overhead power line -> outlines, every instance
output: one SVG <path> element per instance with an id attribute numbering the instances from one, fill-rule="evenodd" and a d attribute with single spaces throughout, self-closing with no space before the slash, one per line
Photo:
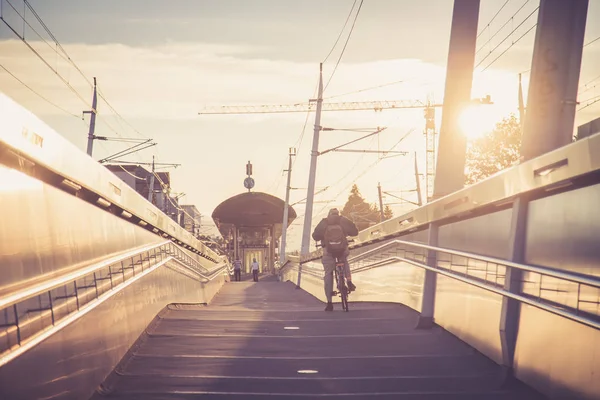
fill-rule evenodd
<path id="1" fill-rule="evenodd" d="M 351 27 L 350 32 L 349 32 L 344 45 L 332 72 L 326 85 L 325 86 L 324 91 L 326 90 L 330 83 L 345 52 L 347 46 L 354 30 L 354 29 L 358 16 L 360 13 L 364 0 L 361 0 L 356 13 Z"/>
<path id="2" fill-rule="evenodd" d="M 352 7 L 340 32 L 334 44 L 322 63 L 324 64 L 330 56 L 334 50 L 338 43 L 345 29 L 354 9 L 356 5 L 357 1 L 358 0 L 354 0 Z"/>
<path id="3" fill-rule="evenodd" d="M 476 64 L 475 68 L 479 67 L 486 59 L 492 55 L 494 51 L 510 38 L 532 15 L 539 10 L 539 5 L 526 17 L 501 41 L 482 59 Z M 486 69 L 490 67 L 493 63 L 510 49 L 537 25 L 536 23 L 530 28 L 507 48 L 493 61 L 484 68 Z"/>
<path id="4" fill-rule="evenodd" d="M 50 50 L 51 50 L 64 60 L 69 61 L 65 57 L 42 36 L 26 19 L 25 16 L 20 13 L 9 0 L 6 0 L 7 3 L 12 9 L 20 18 L 36 35 L 41 40 L 47 45 Z M 37 13 L 33 10 L 33 14 L 37 17 Z M 44 25 L 42 21 L 42 25 L 45 29 L 45 23 Z M 25 0 L 25 4 L 29 6 L 29 5 Z M 5 0 L 0 0 L 1 2 Z"/>
<path id="5" fill-rule="evenodd" d="M 0 68 L 1 68 L 16 80 L 33 93 L 40 98 L 49 104 L 58 109 L 71 116 L 78 118 L 80 118 L 79 116 L 69 111 L 57 104 L 53 102 L 49 99 L 35 90 L 30 86 L 20 79 L 4 66 L 5 65 L 0 64 Z"/>
<path id="6" fill-rule="evenodd" d="M 477 39 L 489 28 L 491 24 L 504 8 L 510 0 L 506 0 L 505 2 L 496 13 L 492 18 L 485 26 L 482 30 L 477 36 Z"/>
<path id="7" fill-rule="evenodd" d="M 101 91 L 98 91 L 98 95 L 115 115 L 137 134 L 143 138 L 147 138 L 148 137 L 144 135 L 140 132 L 130 123 L 116 110 L 104 95 Z"/>
<path id="8" fill-rule="evenodd" d="M 305 119 L 301 133 L 298 140 L 296 142 L 293 147 L 297 148 L 296 149 L 296 156 L 295 156 L 292 164 L 292 168 L 294 168 L 298 157 L 305 133 L 310 113 L 310 112 L 311 111 L 307 110 Z M 310 98 L 315 98 L 316 95 L 318 90 L 319 81 L 318 79 L 313 92 L 313 96 Z"/>
<path id="9" fill-rule="evenodd" d="M 41 54 L 26 41 L 24 37 L 17 32 L 2 16 L 1 19 L 5 24 L 23 43 L 59 78 L 69 89 L 71 91 L 88 107 L 91 107 L 87 100 L 70 84 L 68 80 L 64 77 L 53 67 L 49 63 Z"/>
<path id="10" fill-rule="evenodd" d="M 310 114 L 310 110 L 306 110 L 306 116 L 304 122 L 303 127 L 298 138 L 292 147 L 296 148 L 296 155 L 294 158 L 292 165 L 292 169 L 294 169 L 297 158 L 304 137 L 307 125 Z M 283 179 L 283 174 L 281 174 L 277 180 L 275 188 L 272 193 L 276 193 L 280 186 Z M 283 164 L 280 170 L 282 170 L 286 167 L 288 160 L 288 155 L 284 158 Z M 313 94 L 311 98 L 314 98 L 317 92 L 318 86 L 318 79 L 317 83 L 314 89 Z M 268 188 L 270 189 L 275 185 L 273 184 Z M 266 191 L 271 192 L 271 190 Z"/>
<path id="11" fill-rule="evenodd" d="M 525 32 L 518 38 L 507 48 L 500 54 L 481 71 L 485 71 L 514 46 L 537 26 L 537 22 Z"/>
<path id="12" fill-rule="evenodd" d="M 586 108 L 598 102 L 600 102 L 600 95 L 589 98 L 590 99 L 584 100 L 588 102 L 588 103 L 578 109 L 577 111 L 581 111 Z"/>
<path id="13" fill-rule="evenodd" d="M 596 83 L 595 85 L 587 87 L 583 86 L 585 87 L 584 90 L 579 91 L 579 93 L 580 95 L 589 91 L 597 87 L 600 83 Z"/>
<path id="14" fill-rule="evenodd" d="M 130 172 L 125 168 L 122 165 L 118 164 L 111 164 L 113 165 L 117 165 L 125 172 L 131 176 L 135 179 L 139 180 L 146 181 L 146 178 L 136 176 L 136 175 Z"/>
<path id="15" fill-rule="evenodd" d="M 330 99 L 344 96 L 363 92 L 376 89 L 393 85 L 401 83 L 404 83 L 404 80 L 398 80 L 400 81 L 396 81 L 380 85 L 367 88 L 354 91 L 341 94 L 326 97 L 323 99 Z"/>
<path id="16" fill-rule="evenodd" d="M 378 128 L 377 130 L 359 138 L 355 139 L 351 141 L 334 147 L 330 149 L 319 152 L 319 155 L 322 155 L 332 151 L 336 151 L 342 147 L 352 144 L 365 139 L 372 136 L 377 135 L 387 128 Z"/>
<path id="17" fill-rule="evenodd" d="M 483 44 L 476 50 L 476 54 L 477 54 L 488 44 L 508 25 L 511 21 L 513 21 L 515 16 L 528 4 L 530 0 L 525 0 L 525 3 L 521 5 L 521 7 L 509 18 L 507 20 L 496 32 L 489 37 L 487 41 Z"/>
<path id="18" fill-rule="evenodd" d="M 590 80 L 584 84 L 579 87 L 579 89 L 585 88 L 580 94 L 585 92 L 596 87 L 597 84 L 594 84 L 596 85 L 590 87 L 589 85 L 593 83 L 597 80 L 600 79 L 600 75 L 599 75 L 594 78 Z"/>
<path id="19" fill-rule="evenodd" d="M 365 153 L 359 157 L 354 165 L 350 168 L 347 171 L 335 184 L 325 187 L 328 189 L 344 181 L 354 172 L 366 155 Z M 345 189 L 342 189 L 334 198 L 334 200 L 330 200 L 325 202 L 325 207 L 336 199 Z M 301 222 L 301 219 L 304 215 L 304 213 L 296 219 L 290 226 L 294 225 L 296 223 Z M 369 149 L 374 143 L 376 138 L 374 137 L 369 143 Z M 323 208 L 313 217 L 313 221 L 322 212 L 324 208 Z M 355 178 L 351 181 L 354 182 Z"/>
<path id="20" fill-rule="evenodd" d="M 326 209 L 329 204 L 337 200 L 337 198 L 353 184 L 379 163 L 383 159 L 379 158 L 376 161 L 368 166 L 356 177 L 347 185 L 334 196 L 334 200 L 328 201 L 318 213 L 313 217 L 313 221 L 320 216 L 325 209 Z M 398 140 L 388 151 L 393 151 L 400 143 L 414 131 L 414 129 L 410 129 L 407 133 Z M 355 169 L 353 167 L 351 171 Z"/>
<path id="21" fill-rule="evenodd" d="M 28 0 L 23 0 L 24 4 L 30 11 L 37 21 L 54 43 L 53 47 L 27 20 L 25 15 L 20 13 L 9 0 L 0 0 L 6 2 L 24 23 L 58 56 L 71 65 L 86 82 L 91 88 L 95 87 L 93 83 L 69 55 L 60 42 L 33 7 Z M 60 73 L 30 45 L 23 35 L 20 35 L 1 15 L 0 18 L 14 34 L 26 44 L 40 59 L 49 68 L 58 76 L 61 81 L 82 100 L 87 107 L 91 107 L 88 103 Z M 99 89 L 98 95 L 115 115 L 138 135 L 144 138 L 148 138 L 140 132 L 116 110 Z M 118 131 L 98 114 L 97 115 L 101 121 L 112 131 L 118 135 L 121 135 Z"/>
<path id="22" fill-rule="evenodd" d="M 599 36 L 594 39 L 590 41 L 583 45 L 585 46 L 582 47 L 586 47 L 594 43 L 599 40 L 600 40 L 600 36 Z"/>

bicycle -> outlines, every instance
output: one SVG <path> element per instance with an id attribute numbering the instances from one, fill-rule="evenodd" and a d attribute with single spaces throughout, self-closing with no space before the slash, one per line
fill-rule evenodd
<path id="1" fill-rule="evenodd" d="M 345 312 L 349 312 L 348 303 L 348 297 L 350 293 L 347 286 L 345 282 L 345 276 L 344 272 L 345 262 L 343 259 L 339 259 L 336 255 L 335 259 L 336 265 L 334 271 L 335 278 L 338 291 L 333 291 L 332 295 L 337 296 L 339 293 L 341 300 L 342 308 Z"/>
<path id="2" fill-rule="evenodd" d="M 332 293 L 332 296 L 336 296 L 339 295 L 341 299 L 342 308 L 345 312 L 349 312 L 348 301 L 348 297 L 350 293 L 346 284 L 345 273 L 344 274 L 345 264 L 345 259 L 338 256 L 333 256 L 335 260 L 334 276 L 336 284 L 337 292 L 335 289 Z M 317 248 L 322 247 L 322 245 L 317 243 Z"/>

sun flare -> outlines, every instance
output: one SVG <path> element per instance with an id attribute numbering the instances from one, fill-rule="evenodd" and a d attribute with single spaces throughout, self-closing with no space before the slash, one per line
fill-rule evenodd
<path id="1" fill-rule="evenodd" d="M 491 106 L 487 105 L 472 105 L 463 110 L 459 118 L 459 125 L 464 135 L 471 140 L 481 137 L 492 131 L 499 119 L 494 114 Z"/>

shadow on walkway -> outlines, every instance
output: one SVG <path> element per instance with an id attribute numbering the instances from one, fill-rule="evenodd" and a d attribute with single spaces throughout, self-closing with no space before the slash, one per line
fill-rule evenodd
<path id="1" fill-rule="evenodd" d="M 323 312 L 323 303 L 290 283 L 269 282 L 266 278 L 260 282 L 232 282 L 226 284 L 210 306 L 190 305 L 170 305 L 154 322 L 106 384 L 104 395 L 95 398 L 152 399 L 312 399 L 316 397 L 364 399 L 537 399 L 541 397 L 522 386 L 506 390 L 500 388 L 500 367 L 439 327 L 428 330 L 414 330 L 417 313 L 405 306 L 389 303 L 353 303 L 350 312 L 335 311 L 331 313 Z"/>

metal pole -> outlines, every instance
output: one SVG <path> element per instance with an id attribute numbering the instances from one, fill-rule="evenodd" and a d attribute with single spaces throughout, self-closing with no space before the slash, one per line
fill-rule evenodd
<path id="1" fill-rule="evenodd" d="M 455 0 L 453 12 L 444 96 L 442 120 L 440 129 L 437 161 L 435 171 L 433 194 L 434 199 L 441 197 L 463 188 L 465 179 L 464 173 L 466 153 L 466 138 L 459 128 L 459 121 L 460 115 L 466 105 L 470 103 L 475 56 L 480 0 Z"/>
<path id="2" fill-rule="evenodd" d="M 514 375 L 514 359 L 519 328 L 519 322 L 521 306 L 519 301 L 504 296 L 502 302 L 500 324 L 499 329 L 502 354 L 502 362 L 504 369 L 505 377 L 505 384 L 509 383 Z M 525 259 L 527 235 L 527 227 L 529 199 L 526 195 L 516 198 L 513 202 L 511 226 L 510 230 L 508 255 L 507 259 L 516 263 L 525 263 Z M 523 278 L 523 271 L 516 268 L 508 267 L 506 269 L 504 284 L 504 289 L 512 293 L 521 294 Z"/>
<path id="3" fill-rule="evenodd" d="M 238 238 L 238 230 L 237 226 L 235 227 L 234 228 L 234 259 L 237 259 L 239 255 L 238 254 L 239 247 Z"/>
<path id="4" fill-rule="evenodd" d="M 155 177 L 154 173 L 155 169 L 154 162 L 154 155 L 153 157 L 152 168 L 152 172 L 150 178 L 150 185 L 148 197 L 148 201 L 154 204 L 154 189 Z"/>
<path id="5" fill-rule="evenodd" d="M 420 207 L 423 205 L 422 198 L 419 175 L 418 168 L 417 156 L 417 152 L 415 152 L 414 155 L 415 178 L 416 180 L 416 188 L 418 199 L 418 206 Z"/>
<path id="6" fill-rule="evenodd" d="M 383 204 L 382 199 L 382 195 L 380 182 L 378 182 L 378 194 L 379 198 L 380 214 L 380 222 L 382 222 L 385 220 L 384 215 Z"/>
<path id="7" fill-rule="evenodd" d="M 314 193 L 315 187 L 317 162 L 318 152 L 319 136 L 321 128 L 320 122 L 321 116 L 323 89 L 322 68 L 322 64 L 320 64 L 320 77 L 319 82 L 317 104 L 315 118 L 313 140 L 311 156 L 311 160 L 309 176 L 306 205 L 304 220 L 303 232 L 301 248 L 301 256 L 308 254 L 310 249 L 311 231 L 311 227 L 313 208 Z"/>
<path id="8" fill-rule="evenodd" d="M 521 148 L 521 156 L 525 161 L 565 145 L 572 141 L 584 37 L 588 5 L 588 0 L 541 0 L 539 9 L 530 80 L 527 109 Z"/>
<path id="9" fill-rule="evenodd" d="M 518 100 L 519 108 L 519 126 L 520 124 L 521 135 L 523 135 L 524 126 L 525 114 L 525 109 L 523 96 L 522 83 L 522 75 L 520 72 L 519 74 Z"/>
<path id="10" fill-rule="evenodd" d="M 96 118 L 97 100 L 97 94 L 96 79 L 94 76 L 94 88 L 92 105 L 92 109 L 89 113 L 91 114 L 87 146 L 87 154 L 92 157 L 93 146 L 93 142 L 95 138 L 95 122 Z"/>
<path id="11" fill-rule="evenodd" d="M 437 284 L 437 273 L 428 269 L 425 273 L 421 303 L 421 313 L 418 320 L 416 328 L 419 329 L 429 329 L 433 327 L 434 323 L 435 307 L 435 303 Z M 429 225 L 428 245 L 437 247 L 438 243 L 438 227 L 434 222 Z M 437 252 L 433 250 L 427 250 L 427 265 L 433 267 L 437 267 Z"/>
<path id="12" fill-rule="evenodd" d="M 286 241 L 286 237 L 288 225 L 289 209 L 289 198 L 291 187 L 292 158 L 296 154 L 295 148 L 289 148 L 289 161 L 287 173 L 287 182 L 284 213 L 283 215 L 282 230 L 281 243 L 279 260 L 281 266 L 285 260 Z"/>
<path id="13" fill-rule="evenodd" d="M 317 105 L 315 115 L 313 142 L 311 154 L 311 160 L 308 185 L 306 205 L 302 239 L 300 256 L 302 262 L 302 257 L 308 255 L 310 250 L 311 229 L 313 206 L 318 150 L 319 136 L 321 128 L 320 122 L 323 98 L 323 87 L 322 68 L 323 64 L 321 62 L 320 67 L 320 73 L 318 89 Z M 301 261 L 298 267 L 297 288 L 299 288 L 301 281 L 302 265 Z"/>

